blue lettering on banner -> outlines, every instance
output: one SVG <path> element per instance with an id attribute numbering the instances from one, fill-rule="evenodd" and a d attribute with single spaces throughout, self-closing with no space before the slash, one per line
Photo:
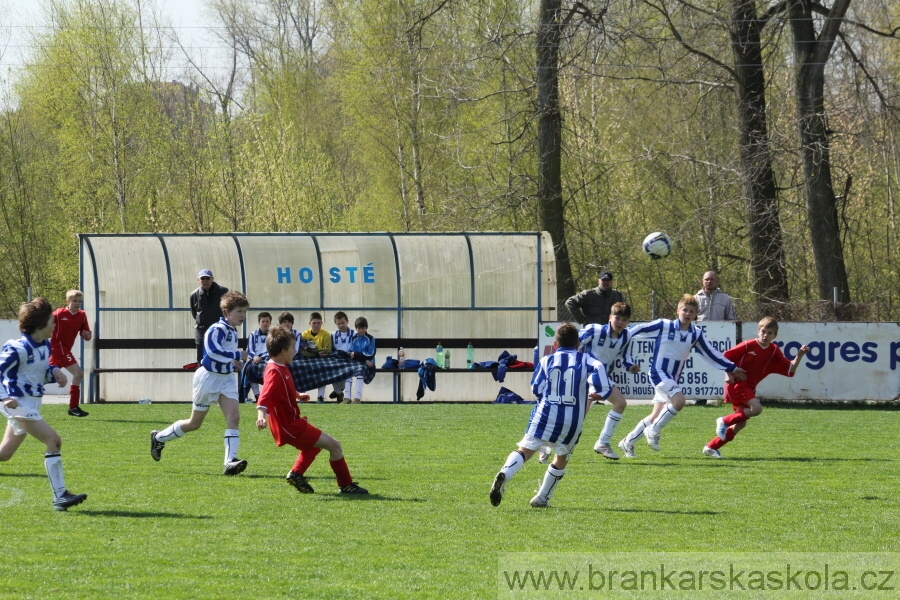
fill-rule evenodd
<path id="1" fill-rule="evenodd" d="M 860 345 L 852 341 L 841 342 L 835 341 L 812 341 L 806 345 L 811 349 L 806 356 L 806 365 L 812 370 L 820 370 L 828 363 L 833 363 L 838 359 L 851 364 L 859 360 L 866 363 L 875 363 L 878 358 L 877 349 L 879 345 L 875 342 L 866 342 Z M 796 357 L 796 353 L 802 345 L 799 341 L 792 341 L 785 344 L 777 340 L 775 344 L 782 347 L 785 357 L 791 360 Z M 891 343 L 891 351 L 893 355 L 890 370 L 896 370 L 897 365 L 896 348 L 896 343 Z"/>
<path id="2" fill-rule="evenodd" d="M 328 269 L 328 277 L 330 282 L 336 284 L 345 281 L 352 284 L 359 283 L 360 279 L 357 274 L 362 270 L 361 283 L 371 284 L 375 283 L 375 265 L 371 262 L 362 267 L 351 265 L 343 267 L 332 267 Z M 277 283 L 282 284 L 288 284 L 292 283 L 292 269 L 289 267 L 276 267 L 276 273 Z M 297 270 L 298 278 L 301 283 L 309 283 L 313 282 L 315 278 L 314 271 L 308 267 L 303 267 Z"/>
<path id="3" fill-rule="evenodd" d="M 896 370 L 900 361 L 900 342 L 892 342 L 890 346 L 890 370 L 892 371 Z"/>

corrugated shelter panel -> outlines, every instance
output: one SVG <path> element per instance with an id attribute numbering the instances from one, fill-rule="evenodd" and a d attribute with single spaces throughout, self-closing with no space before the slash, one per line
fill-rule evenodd
<path id="1" fill-rule="evenodd" d="M 467 239 L 463 236 L 437 236 L 412 236 L 395 238 L 400 269 L 401 302 L 404 307 L 425 307 L 470 308 L 472 304 L 472 276 Z"/>
<path id="2" fill-rule="evenodd" d="M 389 236 L 323 236 L 317 238 L 321 263 L 321 276 L 324 292 L 323 306 L 349 306 L 387 308 L 398 306 L 397 272 L 394 249 Z"/>
<path id="3" fill-rule="evenodd" d="M 243 280 L 243 267 L 235 240 L 230 236 L 160 236 L 165 245 L 170 265 L 173 308 L 190 308 L 189 296 L 192 291 L 198 287 L 197 275 L 200 270 L 207 268 L 212 271 L 215 281 L 231 290 L 244 291 Z M 185 318 L 190 322 L 190 314 Z"/>
<path id="4" fill-rule="evenodd" d="M 168 308 L 170 287 L 164 251 L 157 237 L 126 236 L 128 237 L 99 237 L 91 238 L 91 243 L 97 278 L 99 285 L 99 306 L 103 308 Z M 85 305 L 92 304 L 94 296 L 85 296 Z M 191 278 L 196 287 L 197 269 Z M 188 306 L 186 297 L 182 306 Z"/>
<path id="5" fill-rule="evenodd" d="M 448 339 L 471 338 L 510 338 L 537 337 L 536 311 L 523 309 L 447 311 L 442 312 L 406 309 L 403 313 L 402 329 L 406 338 L 437 338 L 444 337 Z"/>
<path id="6" fill-rule="evenodd" d="M 511 236 L 493 236 L 489 238 L 475 237 L 470 238 L 472 253 L 475 287 L 474 303 L 476 307 L 525 307 L 535 309 L 538 305 L 538 256 L 534 238 Z"/>
<path id="7" fill-rule="evenodd" d="M 556 304 L 557 284 L 557 279 L 554 250 L 552 239 L 549 233 L 541 232 L 541 245 L 540 249 L 543 268 L 541 270 L 541 290 L 542 306 L 541 310 L 540 321 L 545 322 L 550 322 L 557 321 L 559 317 Z"/>
<path id="8" fill-rule="evenodd" d="M 312 236 L 273 235 L 269 236 L 238 236 L 243 260 L 246 267 L 245 275 L 247 286 L 247 294 L 252 309 L 265 310 L 293 310 L 297 325 L 309 321 L 294 311 L 301 307 L 321 307 L 321 288 L 316 245 Z M 272 316 L 277 320 L 277 313 Z"/>

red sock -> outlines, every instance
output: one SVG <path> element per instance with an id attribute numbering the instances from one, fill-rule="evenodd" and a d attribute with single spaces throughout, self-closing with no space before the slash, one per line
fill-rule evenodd
<path id="1" fill-rule="evenodd" d="M 80 385 L 70 385 L 69 404 L 69 408 L 72 409 L 78 408 L 80 399 Z"/>
<path id="2" fill-rule="evenodd" d="M 746 416 L 743 410 L 739 410 L 732 413 L 723 417 L 723 422 L 728 425 L 733 425 L 747 421 L 749 417 Z"/>
<path id="3" fill-rule="evenodd" d="M 729 427 L 726 431 L 726 438 L 727 439 L 723 440 L 717 436 L 712 439 L 707 445 L 707 447 L 718 450 L 723 446 L 729 442 L 733 440 L 736 434 L 733 428 Z"/>
<path id="4" fill-rule="evenodd" d="M 337 480 L 338 486 L 342 488 L 352 483 L 352 478 L 350 474 L 349 469 L 344 458 L 342 458 L 336 461 L 330 461 L 330 465 L 336 476 Z"/>
<path id="5" fill-rule="evenodd" d="M 321 448 L 311 448 L 300 452 L 292 470 L 292 471 L 301 475 L 305 473 L 314 461 L 317 455 L 321 452 Z"/>

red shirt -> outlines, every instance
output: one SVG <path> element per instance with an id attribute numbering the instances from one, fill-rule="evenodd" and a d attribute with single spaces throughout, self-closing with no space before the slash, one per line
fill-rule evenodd
<path id="1" fill-rule="evenodd" d="M 743 389 L 755 393 L 756 387 L 768 374 L 777 374 L 789 376 L 791 363 L 783 354 L 780 348 L 775 343 L 770 343 L 766 348 L 762 348 L 756 339 L 743 342 L 725 352 L 724 356 L 730 360 L 737 366 L 745 370 L 747 376 L 746 380 L 726 385 L 735 389 Z"/>
<path id="2" fill-rule="evenodd" d="M 67 307 L 62 307 L 53 312 L 53 317 L 55 324 L 55 328 L 51 340 L 51 351 L 55 354 L 65 354 L 71 352 L 74 343 L 79 334 L 84 331 L 91 332 L 86 314 L 83 310 L 78 310 L 75 314 L 71 313 Z"/>
<path id="3" fill-rule="evenodd" d="M 267 409 L 269 427 L 277 446 L 281 446 L 300 436 L 307 426 L 306 418 L 301 417 L 299 407 L 297 403 L 297 393 L 290 369 L 286 366 L 270 361 L 265 368 L 263 378 L 263 384 L 257 404 Z"/>

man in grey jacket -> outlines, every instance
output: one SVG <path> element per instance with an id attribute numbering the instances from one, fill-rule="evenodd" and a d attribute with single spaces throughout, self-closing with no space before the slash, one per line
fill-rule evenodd
<path id="1" fill-rule="evenodd" d="M 704 274 L 702 282 L 702 289 L 694 295 L 699 304 L 697 315 L 697 321 L 735 321 L 736 317 L 733 302 L 730 296 L 718 289 L 719 280 L 715 271 L 709 271 Z"/>
<path id="2" fill-rule="evenodd" d="M 609 320 L 612 305 L 618 302 L 624 302 L 624 298 L 621 292 L 612 288 L 613 274 L 609 271 L 605 270 L 599 273 L 599 284 L 597 288 L 585 290 L 568 299 L 565 305 L 575 320 L 583 326 L 593 323 L 606 324 Z"/>

